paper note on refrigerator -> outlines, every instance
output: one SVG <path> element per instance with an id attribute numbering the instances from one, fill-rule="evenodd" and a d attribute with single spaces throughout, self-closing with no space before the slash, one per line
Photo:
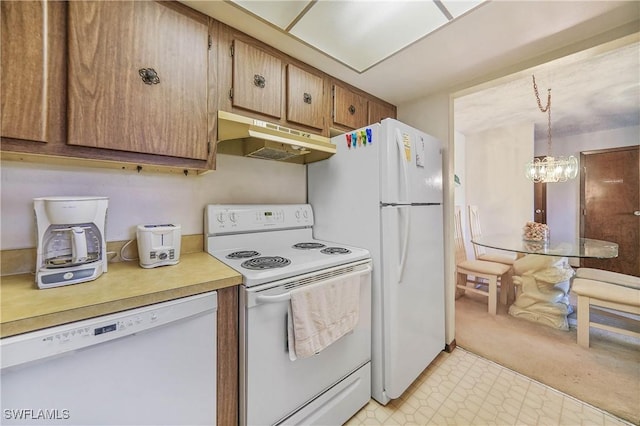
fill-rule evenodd
<path id="1" fill-rule="evenodd" d="M 424 164 L 425 158 L 425 143 L 424 139 L 421 135 L 420 137 L 416 147 L 416 166 L 424 168 L 425 166 L 425 162 Z"/>
<path id="2" fill-rule="evenodd" d="M 403 141 L 406 160 L 406 161 L 410 162 L 411 160 L 411 142 L 409 134 L 403 133 Z"/>

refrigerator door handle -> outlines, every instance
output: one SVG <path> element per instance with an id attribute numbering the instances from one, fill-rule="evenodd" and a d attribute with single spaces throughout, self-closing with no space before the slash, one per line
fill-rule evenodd
<path id="1" fill-rule="evenodd" d="M 404 221 L 402 228 L 403 229 L 399 229 L 401 237 L 401 245 L 402 247 L 399 265 L 399 270 L 398 283 L 402 282 L 404 272 L 407 258 L 408 245 L 409 239 L 409 229 L 411 210 L 410 206 L 400 206 L 398 211 L 402 217 L 403 211 L 405 216 Z"/>
<path id="2" fill-rule="evenodd" d="M 404 191 L 403 195 L 404 195 L 403 199 L 400 199 L 399 202 L 409 202 L 409 173 L 407 165 L 405 148 L 401 131 L 399 128 L 396 128 L 395 136 L 398 149 L 398 160 L 400 164 L 402 172 L 402 182 Z"/>

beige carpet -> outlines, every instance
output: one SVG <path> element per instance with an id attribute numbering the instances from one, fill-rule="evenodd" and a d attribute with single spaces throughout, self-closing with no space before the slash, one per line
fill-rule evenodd
<path id="1" fill-rule="evenodd" d="M 575 327 L 565 332 L 508 315 L 506 306 L 499 305 L 497 316 L 488 315 L 486 298 L 468 293 L 456 301 L 456 343 L 461 347 L 577 398 L 635 424 L 640 424 L 640 340 L 591 328 L 591 347 L 587 350 L 577 345 Z"/>

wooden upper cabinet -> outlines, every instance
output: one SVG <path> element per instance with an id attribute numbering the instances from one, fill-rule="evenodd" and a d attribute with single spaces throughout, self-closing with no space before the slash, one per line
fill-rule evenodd
<path id="1" fill-rule="evenodd" d="M 368 103 L 368 116 L 367 125 L 379 122 L 386 118 L 396 118 L 396 108 L 392 106 L 378 102 L 372 101 L 370 100 Z"/>
<path id="2" fill-rule="evenodd" d="M 232 102 L 233 106 L 278 118 L 281 118 L 282 86 L 282 61 L 278 58 L 269 54 L 263 50 L 235 38 L 233 42 Z"/>
<path id="3" fill-rule="evenodd" d="M 60 110 L 64 88 L 60 83 L 63 70 L 63 34 L 59 34 L 60 26 L 55 24 L 53 15 L 60 15 L 63 11 L 59 4 L 47 5 L 42 1 L 0 1 L 1 38 L 0 55 L 0 85 L 1 137 L 46 142 L 50 139 L 50 126 L 59 124 L 63 117 Z"/>
<path id="4" fill-rule="evenodd" d="M 322 129 L 324 125 L 324 79 L 291 64 L 287 64 L 287 121 L 297 123 L 318 129 Z"/>
<path id="5" fill-rule="evenodd" d="M 367 99 L 362 96 L 339 85 L 333 85 L 333 123 L 353 129 L 362 127 L 368 125 Z"/>
<path id="6" fill-rule="evenodd" d="M 68 144 L 202 160 L 207 159 L 208 128 L 207 117 L 209 33 L 207 17 L 178 5 L 148 1 L 69 1 L 68 30 L 69 55 L 68 98 Z"/>

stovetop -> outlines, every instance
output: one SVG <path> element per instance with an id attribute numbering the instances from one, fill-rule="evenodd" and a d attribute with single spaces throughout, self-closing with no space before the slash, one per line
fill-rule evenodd
<path id="1" fill-rule="evenodd" d="M 243 275 L 245 286 L 253 286 L 299 275 L 370 258 L 369 252 L 363 249 L 330 242 L 307 239 L 303 241 L 273 244 L 268 241 L 261 242 L 257 241 L 254 245 L 245 247 L 236 247 L 218 250 L 213 249 L 208 252 L 219 260 L 231 267 Z M 294 248 L 293 245 L 301 242 L 319 244 L 319 248 L 305 249 Z M 259 238 L 265 236 L 255 236 Z"/>
<path id="2" fill-rule="evenodd" d="M 208 236 L 205 244 L 207 252 L 243 275 L 245 287 L 254 286 L 367 259 L 371 256 L 367 250 L 338 243 L 313 239 L 313 214 L 310 205 L 248 206 L 231 206 L 209 205 L 205 213 L 205 222 Z"/>

